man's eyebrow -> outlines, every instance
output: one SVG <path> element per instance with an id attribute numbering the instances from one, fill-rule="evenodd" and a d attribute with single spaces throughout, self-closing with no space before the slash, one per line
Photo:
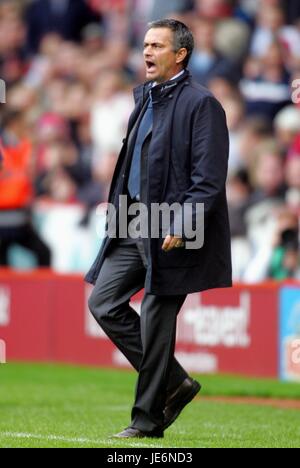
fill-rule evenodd
<path id="1" fill-rule="evenodd" d="M 159 42 L 155 42 L 151 43 L 144 42 L 144 47 L 149 45 L 153 45 L 151 46 L 155 45 L 159 45 L 163 46 L 164 44 Z"/>

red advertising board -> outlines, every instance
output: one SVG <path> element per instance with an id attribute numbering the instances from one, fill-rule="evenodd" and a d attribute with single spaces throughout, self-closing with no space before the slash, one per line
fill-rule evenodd
<path id="1" fill-rule="evenodd" d="M 130 367 L 126 360 L 103 333 L 89 312 L 87 302 L 91 289 L 79 275 L 67 276 L 45 273 L 19 274 L 2 271 L 0 275 L 0 339 L 6 343 L 7 351 L 7 360 L 51 361 L 117 367 Z M 235 373 L 253 376 L 278 377 L 278 286 L 273 284 L 265 284 L 258 286 L 236 286 L 230 289 L 215 290 L 200 294 L 193 294 L 188 296 L 178 318 L 177 343 L 177 357 L 187 370 L 202 373 Z M 133 307 L 139 310 L 143 291 L 133 298 Z"/>
<path id="2" fill-rule="evenodd" d="M 89 312 L 87 303 L 91 288 L 81 280 L 75 278 L 72 282 L 71 278 L 66 282 L 57 282 L 56 287 L 54 312 L 55 316 L 54 322 L 55 326 L 55 345 L 53 351 L 54 361 L 82 364 L 97 365 L 109 367 L 115 367 L 113 356 L 115 350 L 114 346 L 102 331 Z"/>
<path id="3" fill-rule="evenodd" d="M 237 373 L 255 376 L 278 377 L 278 287 L 265 285 L 256 287 L 238 286 L 231 289 L 210 291 L 202 294 L 191 295 L 187 299 L 182 312 L 179 316 L 177 348 L 178 357 L 183 363 L 186 358 L 187 365 L 195 371 L 210 373 Z"/>
<path id="4" fill-rule="evenodd" d="M 53 275 L 46 273 L 40 275 L 34 274 L 9 274 L 0 272 L 0 339 L 6 343 L 6 356 L 7 360 L 44 361 L 51 360 L 50 333 L 52 319 L 51 316 L 53 293 Z"/>

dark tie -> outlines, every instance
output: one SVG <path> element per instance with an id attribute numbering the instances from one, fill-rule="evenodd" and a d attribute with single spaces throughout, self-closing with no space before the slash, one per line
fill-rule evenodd
<path id="1" fill-rule="evenodd" d="M 128 182 L 128 190 L 132 200 L 138 197 L 140 193 L 140 173 L 141 159 L 142 147 L 146 137 L 152 127 L 153 121 L 153 111 L 151 95 L 150 96 L 148 106 L 140 123 L 135 144 L 131 164 Z"/>

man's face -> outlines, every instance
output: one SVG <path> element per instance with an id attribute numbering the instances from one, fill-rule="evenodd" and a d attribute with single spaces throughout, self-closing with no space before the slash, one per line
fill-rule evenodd
<path id="1" fill-rule="evenodd" d="M 146 34 L 144 42 L 144 58 L 146 66 L 146 79 L 160 83 L 167 81 L 180 72 L 183 67 L 182 64 L 182 59 L 186 54 L 186 49 L 181 49 L 176 53 L 174 50 L 174 34 L 169 28 L 151 28 Z"/>

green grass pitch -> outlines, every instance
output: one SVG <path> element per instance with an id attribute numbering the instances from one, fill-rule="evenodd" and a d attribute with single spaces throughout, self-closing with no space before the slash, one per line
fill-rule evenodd
<path id="1" fill-rule="evenodd" d="M 201 396 L 189 405 L 171 428 L 166 432 L 163 440 L 146 439 L 130 441 L 115 441 L 109 436 L 122 430 L 129 425 L 131 406 L 133 402 L 136 376 L 133 372 L 50 365 L 12 364 L 0 365 L 0 448 L 34 447 L 85 447 L 129 448 L 150 447 L 176 448 L 209 447 L 300 447 L 300 411 L 295 409 L 285 409 L 246 404 L 227 403 L 205 400 L 205 396 L 223 395 L 232 396 L 251 396 L 300 399 L 300 385 L 283 383 L 267 380 L 256 380 L 225 376 L 204 376 L 198 377 L 204 387 Z"/>

